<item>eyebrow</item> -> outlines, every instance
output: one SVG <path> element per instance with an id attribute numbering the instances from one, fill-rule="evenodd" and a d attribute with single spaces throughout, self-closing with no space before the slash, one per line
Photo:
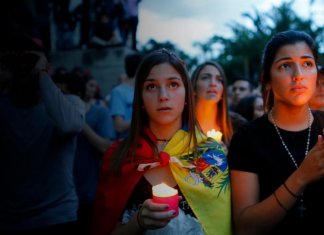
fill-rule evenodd
<path id="1" fill-rule="evenodd" d="M 181 77 L 170 77 L 168 78 L 166 79 L 168 80 L 182 80 Z M 154 81 L 158 79 L 151 78 L 147 78 L 146 77 L 145 82 L 148 81 Z"/>
<path id="2" fill-rule="evenodd" d="M 200 76 L 205 75 L 214 76 L 212 75 L 215 75 L 210 72 L 202 72 L 200 75 Z M 216 77 L 224 77 L 220 74 L 215 74 Z"/>
<path id="3" fill-rule="evenodd" d="M 273 62 L 277 63 L 281 61 L 292 60 L 292 58 L 290 57 L 284 57 L 280 58 L 277 60 Z M 300 57 L 302 59 L 314 59 L 314 57 L 312 56 L 305 55 Z"/>

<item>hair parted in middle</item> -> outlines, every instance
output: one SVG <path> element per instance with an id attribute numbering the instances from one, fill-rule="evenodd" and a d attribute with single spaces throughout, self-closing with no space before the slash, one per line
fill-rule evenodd
<path id="1" fill-rule="evenodd" d="M 185 105 L 182 114 L 182 126 L 188 130 L 190 137 L 190 141 L 193 141 L 194 145 L 197 146 L 197 139 L 195 135 L 195 130 L 197 127 L 197 122 L 195 117 L 193 91 L 189 76 L 184 61 L 173 52 L 167 49 L 163 48 L 154 51 L 144 56 L 137 70 L 135 77 L 135 87 L 132 118 L 128 136 L 126 138 L 121 144 L 113 155 L 113 162 L 112 167 L 115 173 L 118 173 L 123 160 L 129 151 L 130 151 L 134 157 L 139 138 L 142 137 L 146 139 L 156 153 L 158 153 L 158 149 L 152 141 L 147 135 L 143 129 L 148 126 L 149 120 L 148 115 L 143 107 L 142 91 L 144 87 L 144 83 L 147 77 L 154 66 L 165 63 L 170 64 L 181 76 L 185 89 Z M 184 146 L 189 152 L 189 144 L 188 146 Z"/>

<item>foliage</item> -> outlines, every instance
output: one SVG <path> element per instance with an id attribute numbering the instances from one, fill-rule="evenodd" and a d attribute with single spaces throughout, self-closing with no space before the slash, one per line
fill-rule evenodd
<path id="1" fill-rule="evenodd" d="M 220 35 L 215 35 L 205 42 L 195 42 L 194 46 L 198 47 L 201 51 L 203 60 L 212 59 L 217 60 L 223 67 L 230 85 L 237 77 L 245 77 L 251 80 L 254 85 L 258 86 L 260 62 L 263 48 L 272 35 L 278 32 L 293 29 L 306 31 L 314 38 L 320 48 L 324 48 L 324 43 L 322 39 L 324 38 L 324 26 L 316 27 L 311 13 L 309 19 L 303 19 L 294 12 L 291 7 L 296 0 L 288 0 L 277 7 L 273 7 L 270 11 L 265 13 L 253 8 L 253 14 L 249 13 L 244 13 L 241 15 L 251 21 L 253 26 L 249 27 L 239 22 L 233 21 L 228 24 L 234 35 L 230 38 L 226 38 Z M 156 49 L 164 47 L 174 51 L 185 61 L 189 71 L 192 71 L 199 62 L 197 58 L 192 58 L 187 54 L 176 47 L 173 43 L 168 41 L 163 43 L 156 42 L 152 39 L 142 47 L 142 52 L 146 53 Z M 324 54 L 320 54 L 320 63 L 324 64 Z M 216 47 L 219 48 L 218 56 L 214 56 Z M 311 0 L 309 4 L 313 4 L 314 0 Z"/>
<path id="2" fill-rule="evenodd" d="M 254 10 L 254 14 L 243 13 L 243 16 L 247 18 L 252 22 L 253 26 L 252 29 L 240 23 L 236 22 L 231 23 L 230 26 L 234 36 L 231 38 L 227 38 L 217 35 L 213 36 L 204 47 L 201 51 L 205 52 L 206 48 L 211 48 L 216 42 L 224 46 L 217 59 L 222 66 L 223 66 L 230 84 L 237 76 L 243 76 L 248 77 L 256 86 L 258 82 L 260 62 L 263 48 L 272 35 L 279 32 L 291 29 L 303 30 L 310 34 L 320 46 L 320 42 L 323 42 L 324 32 L 323 27 L 315 28 L 312 18 L 304 20 L 295 14 L 291 7 L 294 2 L 293 0 L 291 1 L 282 3 L 282 5 L 278 7 L 273 7 L 272 10 L 267 13 L 262 13 L 255 9 Z"/>
<path id="3" fill-rule="evenodd" d="M 189 71 L 191 70 L 193 66 L 197 64 L 198 62 L 196 58 L 192 58 L 187 54 L 183 51 L 178 48 L 177 47 L 176 45 L 171 42 L 168 41 L 164 42 L 158 42 L 152 39 L 151 39 L 142 47 L 141 52 L 141 53 L 146 54 L 150 52 L 158 49 L 165 48 L 170 50 L 177 54 L 185 63 Z"/>
<path id="4" fill-rule="evenodd" d="M 282 3 L 282 5 L 273 8 L 267 13 L 260 12 L 256 9 L 254 9 L 254 14 L 247 13 L 243 13 L 243 16 L 250 20 L 253 26 L 252 28 L 237 22 L 232 22 L 229 24 L 234 36 L 231 38 L 225 38 L 219 35 L 215 35 L 208 40 L 206 44 L 196 43 L 195 45 L 199 47 L 204 54 L 211 51 L 214 45 L 219 44 L 223 46 L 217 58 L 210 58 L 215 59 L 223 66 L 230 84 L 237 77 L 248 77 L 257 87 L 260 62 L 263 48 L 272 35 L 278 32 L 293 29 L 305 31 L 311 35 L 320 47 L 324 36 L 324 28 L 322 27 L 315 28 L 315 24 L 313 19 L 301 19 L 291 8 L 294 0 L 291 1 Z"/>

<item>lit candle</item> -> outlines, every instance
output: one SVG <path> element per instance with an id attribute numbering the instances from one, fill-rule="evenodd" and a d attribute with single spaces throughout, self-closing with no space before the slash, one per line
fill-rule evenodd
<path id="1" fill-rule="evenodd" d="M 164 204 L 168 204 L 170 208 L 165 211 L 172 210 L 173 210 L 176 212 L 174 216 L 175 217 L 177 216 L 179 212 L 178 209 L 178 191 L 175 189 L 171 187 L 170 187 L 164 183 L 162 183 L 152 187 L 153 197 L 153 202 L 158 203 Z"/>
<path id="2" fill-rule="evenodd" d="M 207 136 L 210 137 L 219 142 L 222 140 L 222 133 L 219 131 L 215 131 L 215 129 L 210 130 L 212 131 L 207 131 Z"/>

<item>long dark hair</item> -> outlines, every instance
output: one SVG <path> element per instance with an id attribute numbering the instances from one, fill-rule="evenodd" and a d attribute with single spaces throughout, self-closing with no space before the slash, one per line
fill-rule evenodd
<path id="1" fill-rule="evenodd" d="M 272 107 L 274 103 L 274 96 L 272 90 L 267 89 L 267 84 L 271 81 L 270 70 L 275 57 L 277 53 L 280 48 L 286 45 L 294 44 L 298 42 L 304 42 L 308 45 L 312 52 L 316 62 L 318 58 L 317 47 L 315 42 L 310 35 L 302 31 L 290 30 L 275 34 L 266 45 L 263 52 L 261 63 L 261 72 L 260 76 L 261 84 L 261 89 L 264 102 L 264 108 L 267 113 Z"/>
<path id="2" fill-rule="evenodd" d="M 138 67 L 135 77 L 135 87 L 133 107 L 131 123 L 128 136 L 123 141 L 113 155 L 111 168 L 116 174 L 120 172 L 120 167 L 126 155 L 130 153 L 132 157 L 134 157 L 139 138 L 142 137 L 147 141 L 154 151 L 157 156 L 158 150 L 156 146 L 147 135 L 143 129 L 148 125 L 149 118 L 144 108 L 142 108 L 143 104 L 142 95 L 143 85 L 152 68 L 157 65 L 164 63 L 169 63 L 180 75 L 186 90 L 185 99 L 186 104 L 182 114 L 182 124 L 187 126 L 190 137 L 190 141 L 193 141 L 194 145 L 197 146 L 197 140 L 195 134 L 195 128 L 197 123 L 195 118 L 194 107 L 193 93 L 190 81 L 185 64 L 176 54 L 166 49 L 159 49 L 161 50 L 156 50 L 145 56 Z M 189 145 L 183 147 L 189 149 Z"/>
<path id="3" fill-rule="evenodd" d="M 217 103 L 217 108 L 218 110 L 216 120 L 218 124 L 219 124 L 224 137 L 224 142 L 228 145 L 233 134 L 233 129 L 228 109 L 227 96 L 227 81 L 225 73 L 221 66 L 215 61 L 207 61 L 203 63 L 197 66 L 197 67 L 194 71 L 191 77 L 191 81 L 194 91 L 198 90 L 197 89 L 197 83 L 200 72 L 208 65 L 213 66 L 219 71 L 223 79 L 222 84 L 223 82 L 223 93 L 221 101 Z"/>

